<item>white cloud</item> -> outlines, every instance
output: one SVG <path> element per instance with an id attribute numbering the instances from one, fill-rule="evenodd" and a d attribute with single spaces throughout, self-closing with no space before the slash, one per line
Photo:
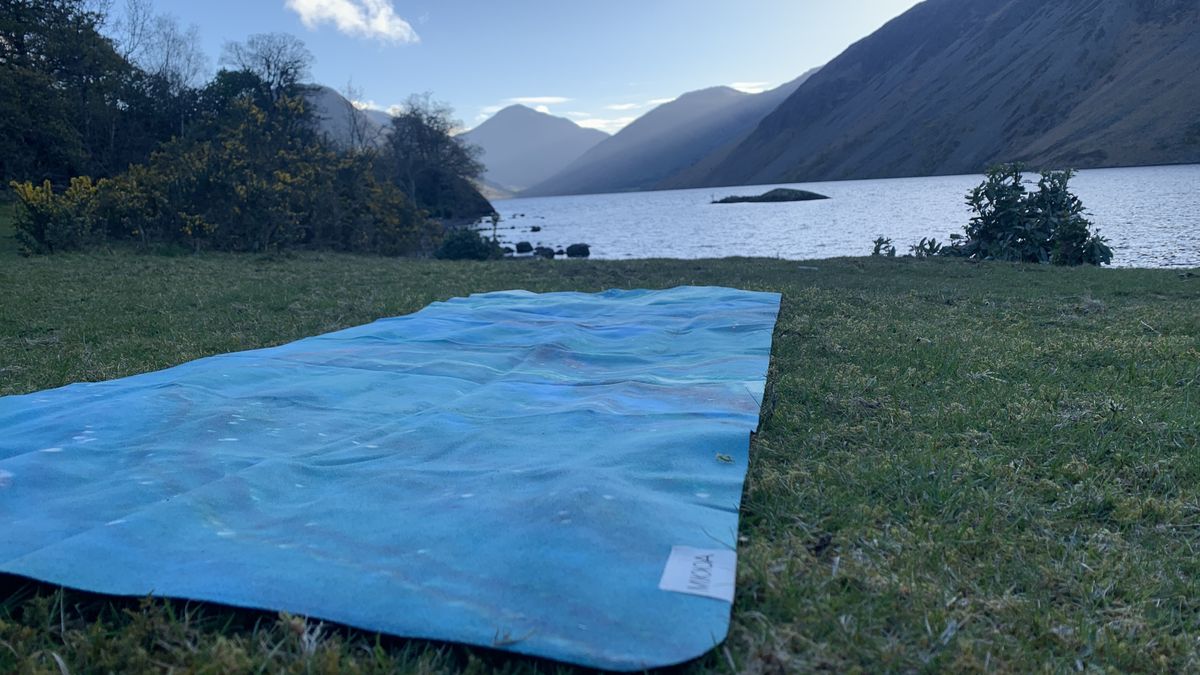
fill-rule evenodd
<path id="1" fill-rule="evenodd" d="M 592 114 L 590 113 L 579 111 L 570 111 L 563 114 L 567 115 L 565 116 L 576 118 L 587 118 L 592 117 Z"/>
<path id="2" fill-rule="evenodd" d="M 728 85 L 732 88 L 747 93 L 760 93 L 766 90 L 771 84 L 770 82 L 735 82 Z"/>
<path id="3" fill-rule="evenodd" d="M 671 98 L 665 98 L 653 99 L 648 101 L 646 105 L 651 106 L 656 106 L 672 102 L 677 99 L 673 97 Z"/>
<path id="4" fill-rule="evenodd" d="M 538 105 L 553 105 L 567 103 L 573 99 L 563 97 L 551 96 L 537 96 L 535 97 L 514 97 L 507 100 L 511 103 L 531 106 Z"/>
<path id="5" fill-rule="evenodd" d="M 545 114 L 550 114 L 550 108 L 545 105 L 538 105 L 533 109 L 539 112 Z"/>
<path id="6" fill-rule="evenodd" d="M 634 103 L 625 103 L 621 104 L 615 104 L 606 106 L 606 109 L 614 111 L 625 111 L 637 109 L 643 107 L 644 104 Z"/>
<path id="7" fill-rule="evenodd" d="M 632 122 L 637 118 L 633 116 L 628 117 L 610 118 L 606 119 L 598 118 L 593 118 L 583 119 L 577 122 L 578 125 L 585 128 L 597 129 L 612 134 L 616 133 Z"/>
<path id="8" fill-rule="evenodd" d="M 322 24 L 332 24 L 341 32 L 347 35 L 398 43 L 416 43 L 421 40 L 411 25 L 397 14 L 390 0 L 285 0 L 285 6 L 298 14 L 305 26 L 314 30 Z"/>

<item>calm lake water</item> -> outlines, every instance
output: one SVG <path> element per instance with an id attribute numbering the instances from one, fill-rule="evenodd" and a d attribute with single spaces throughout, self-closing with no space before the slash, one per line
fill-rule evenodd
<path id="1" fill-rule="evenodd" d="M 802 260 L 868 254 L 876 236 L 890 237 L 901 255 L 924 236 L 948 242 L 950 233 L 961 233 L 970 216 L 964 194 L 981 182 L 982 176 L 961 176 L 808 183 L 799 184 L 503 200 L 494 203 L 503 216 L 501 238 L 509 244 L 524 240 L 557 248 L 580 242 L 590 244 L 593 257 L 608 259 L 660 257 L 685 258 L 756 256 Z M 1200 165 L 1082 171 L 1072 182 L 1073 191 L 1083 200 L 1092 221 L 1115 249 L 1114 265 L 1130 267 L 1200 267 Z M 798 187 L 830 196 L 829 200 L 796 203 L 712 205 L 710 201 L 734 194 L 758 194 L 774 187 Z M 542 226 L 542 232 L 530 233 L 530 226 Z"/>

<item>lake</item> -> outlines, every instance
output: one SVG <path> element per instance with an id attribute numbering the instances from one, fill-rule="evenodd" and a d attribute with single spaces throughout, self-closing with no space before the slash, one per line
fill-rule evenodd
<path id="1" fill-rule="evenodd" d="M 501 239 L 510 245 L 522 240 L 558 248 L 574 243 L 588 243 L 595 258 L 614 259 L 659 257 L 698 258 L 737 256 L 774 257 L 800 260 L 869 254 L 875 237 L 890 237 L 901 255 L 924 236 L 948 242 L 950 233 L 961 233 L 970 216 L 964 195 L 983 180 L 979 175 L 829 182 L 503 200 L 494 202 L 503 219 Z M 1084 170 L 1072 180 L 1072 190 L 1083 200 L 1090 218 L 1115 250 L 1115 267 L 1200 267 L 1200 165 Z M 710 201 L 732 195 L 758 194 L 774 187 L 796 187 L 828 195 L 830 200 L 791 203 L 712 205 Z M 531 226 L 542 226 L 542 232 L 530 233 Z"/>

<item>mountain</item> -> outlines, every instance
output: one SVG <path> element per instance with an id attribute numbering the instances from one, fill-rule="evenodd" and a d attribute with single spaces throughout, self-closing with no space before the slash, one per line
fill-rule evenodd
<path id="1" fill-rule="evenodd" d="M 655 108 L 589 151 L 560 173 L 524 192 L 524 196 L 600 193 L 651 189 L 663 186 L 716 152 L 748 135 L 761 120 L 805 82 L 815 71 L 811 71 L 775 89 L 758 94 L 749 94 L 726 87 L 716 87 L 684 94 L 675 100 Z"/>
<path id="2" fill-rule="evenodd" d="M 361 110 L 368 119 L 380 127 L 385 129 L 391 126 L 392 115 L 384 111 L 370 108 Z"/>
<path id="3" fill-rule="evenodd" d="M 994 162 L 1021 161 L 1033 167 L 1091 167 L 1200 162 L 1200 3 L 1192 0 L 927 0 L 851 47 L 816 74 L 759 124 L 752 134 L 701 175 L 692 177 L 691 187 L 978 172 Z"/>
<path id="4" fill-rule="evenodd" d="M 381 111 L 357 108 L 338 92 L 329 87 L 320 85 L 307 86 L 306 99 L 316 119 L 318 130 L 325 134 L 329 140 L 339 147 L 346 148 L 356 145 L 374 146 L 383 142 L 390 119 L 389 115 Z"/>
<path id="5" fill-rule="evenodd" d="M 486 168 L 483 180 L 487 184 L 504 191 L 517 192 L 549 178 L 609 136 L 605 132 L 580 127 L 570 120 L 539 112 L 521 105 L 513 105 L 502 110 L 472 130 L 463 134 L 463 138 L 483 150 L 482 160 Z"/>

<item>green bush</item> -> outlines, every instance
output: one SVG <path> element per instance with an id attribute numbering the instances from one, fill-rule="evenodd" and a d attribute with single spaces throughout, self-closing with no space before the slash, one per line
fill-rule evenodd
<path id="1" fill-rule="evenodd" d="M 937 242 L 936 238 L 922 238 L 919 243 L 910 246 L 909 250 L 911 255 L 918 258 L 925 258 L 940 255 L 944 247 L 942 243 Z"/>
<path id="2" fill-rule="evenodd" d="M 873 249 L 871 255 L 876 257 L 880 256 L 895 257 L 896 253 L 896 249 L 891 239 L 880 236 L 873 243 Z"/>
<path id="3" fill-rule="evenodd" d="M 73 179 L 65 193 L 55 195 L 48 183 L 40 187 L 27 183 L 12 185 L 22 207 L 17 218 L 18 237 L 27 255 L 85 248 L 102 240 L 133 241 L 144 247 L 201 250 L 268 252 L 292 248 L 327 249 L 395 255 L 430 255 L 442 241 L 442 224 L 432 219 L 379 167 L 376 154 L 369 152 L 336 152 L 306 127 L 308 114 L 301 98 L 283 96 L 263 107 L 247 96 L 232 101 L 213 139 L 176 140 L 163 145 L 145 164 L 135 164 L 123 173 L 94 184 L 87 178 Z"/>
<path id="4" fill-rule="evenodd" d="M 48 179 L 40 187 L 29 182 L 19 183 L 14 181 L 10 185 L 17 198 L 17 207 L 14 222 L 17 240 L 22 254 L 30 255 L 83 249 L 102 240 L 104 233 L 97 225 L 95 196 L 98 189 L 89 176 L 72 178 L 67 189 L 60 194 L 55 194 Z"/>
<path id="5" fill-rule="evenodd" d="M 1039 224 L 1039 231 L 1050 232 L 1050 262 L 1057 265 L 1077 266 L 1084 264 L 1098 265 L 1111 263 L 1113 253 L 1106 240 L 1090 231 L 1091 223 L 1083 216 L 1084 208 L 1080 199 L 1069 191 L 1068 182 L 1075 172 L 1068 170 L 1056 172 L 1043 172 L 1039 184 L 1039 191 L 1030 196 L 1032 211 Z"/>
<path id="6" fill-rule="evenodd" d="M 484 237 L 476 230 L 469 228 L 458 228 L 447 232 L 441 245 L 434 254 L 435 258 L 450 260 L 488 260 L 502 257 L 502 250 L 495 242 Z"/>
<path id="7" fill-rule="evenodd" d="M 983 183 L 967 194 L 967 203 L 975 213 L 965 228 L 965 235 L 952 235 L 953 245 L 943 248 L 942 254 L 981 260 L 996 260 L 1073 265 L 1111 263 L 1112 253 L 1105 239 L 1090 231 L 1091 223 L 1083 216 L 1084 208 L 1080 199 L 1069 191 L 1069 182 L 1075 173 L 1071 170 L 1042 172 L 1037 192 L 1031 193 L 1026 190 L 1022 167 L 1011 163 L 989 170 Z"/>

